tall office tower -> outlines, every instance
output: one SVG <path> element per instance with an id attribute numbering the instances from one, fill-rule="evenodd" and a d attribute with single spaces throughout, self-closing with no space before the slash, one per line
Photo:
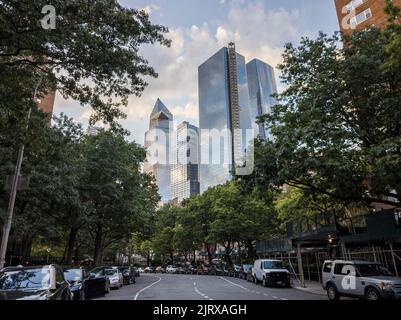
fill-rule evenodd
<path id="1" fill-rule="evenodd" d="M 361 30 L 373 25 L 377 27 L 382 28 L 388 23 L 388 16 L 384 12 L 386 0 L 335 0 L 336 9 L 341 31 L 345 33 L 350 33 Z M 401 7 L 401 0 L 393 0 L 394 4 Z"/>
<path id="2" fill-rule="evenodd" d="M 248 130 L 252 129 L 249 111 L 249 98 L 247 74 L 244 57 L 236 52 L 234 43 L 230 43 L 228 47 L 222 48 L 199 67 L 198 73 L 199 97 L 199 119 L 201 139 L 201 156 L 200 175 L 201 193 L 214 185 L 222 184 L 231 179 L 235 167 L 241 165 L 250 139 Z"/>
<path id="3" fill-rule="evenodd" d="M 178 126 L 176 132 L 176 138 L 172 147 L 175 151 L 171 172 L 171 193 L 172 199 L 177 201 L 179 203 L 184 200 L 200 193 L 199 172 L 199 131 L 197 127 L 186 122 L 184 122 Z"/>
<path id="4" fill-rule="evenodd" d="M 162 202 L 167 202 L 171 200 L 170 189 L 170 156 L 169 158 L 170 150 L 170 136 L 172 129 L 173 116 L 167 108 L 161 101 L 159 98 L 157 100 L 153 110 L 150 115 L 149 129 L 145 134 L 145 146 L 148 152 L 147 159 L 144 165 L 144 172 L 153 174 L 156 179 Z"/>
<path id="5" fill-rule="evenodd" d="M 272 108 L 275 104 L 275 99 L 271 96 L 277 92 L 277 88 L 274 73 L 274 69 L 268 64 L 258 59 L 254 59 L 247 64 L 247 72 L 250 102 L 250 117 L 255 130 L 261 138 L 266 139 L 268 133 L 265 129 L 263 124 L 257 124 L 256 121 L 258 116 L 270 113 Z"/>

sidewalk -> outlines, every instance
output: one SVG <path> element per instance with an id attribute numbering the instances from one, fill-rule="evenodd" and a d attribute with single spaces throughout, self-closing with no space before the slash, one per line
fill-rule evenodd
<path id="1" fill-rule="evenodd" d="M 321 283 L 320 282 L 310 281 L 306 281 L 305 284 L 306 287 L 305 288 L 301 287 L 299 283 L 296 281 L 294 281 L 294 283 L 293 288 L 306 292 L 313 294 L 322 295 L 326 296 L 326 292 L 323 288 Z"/>

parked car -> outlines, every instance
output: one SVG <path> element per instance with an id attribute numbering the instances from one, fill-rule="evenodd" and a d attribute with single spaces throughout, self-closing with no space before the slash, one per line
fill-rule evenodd
<path id="1" fill-rule="evenodd" d="M 247 273 L 246 275 L 246 279 L 249 283 L 250 282 L 254 283 L 255 281 L 253 275 L 252 268 L 250 268 Z"/>
<path id="2" fill-rule="evenodd" d="M 249 264 L 244 264 L 243 266 L 242 264 L 240 271 L 239 278 L 246 280 L 247 280 L 248 273 L 251 273 L 252 271 L 252 269 L 253 265 Z"/>
<path id="3" fill-rule="evenodd" d="M 290 273 L 287 269 L 283 267 L 282 261 L 278 260 L 263 259 L 255 260 L 252 270 L 252 275 L 255 283 L 257 284 L 261 282 L 266 287 L 270 285 L 280 285 L 288 287 L 291 287 L 291 282 Z"/>
<path id="4" fill-rule="evenodd" d="M 156 268 L 149 266 L 145 268 L 144 271 L 146 273 L 155 273 L 155 269 Z"/>
<path id="5" fill-rule="evenodd" d="M 401 299 L 401 278 L 393 276 L 384 266 L 377 262 L 359 261 L 328 260 L 323 263 L 322 278 L 322 284 L 327 293 L 329 300 L 337 300 L 344 296 L 362 298 L 369 300 L 394 299 Z"/>
<path id="6" fill-rule="evenodd" d="M 184 267 L 178 267 L 177 270 L 177 272 L 175 273 L 180 274 L 186 274 L 186 268 Z"/>
<path id="7" fill-rule="evenodd" d="M 197 273 L 197 267 L 192 265 L 187 268 L 187 273 L 193 275 Z"/>
<path id="8" fill-rule="evenodd" d="M 216 265 L 212 265 L 209 271 L 209 275 L 213 275 L 220 276 L 224 275 L 223 269 L 220 266 Z"/>
<path id="9" fill-rule="evenodd" d="M 203 273 L 204 275 L 208 275 L 210 270 L 211 270 L 211 267 L 208 265 L 204 265 L 203 268 Z"/>
<path id="10" fill-rule="evenodd" d="M 113 288 L 118 289 L 123 286 L 123 276 L 121 272 L 118 269 L 112 268 L 108 269 L 105 269 L 104 271 L 106 276 L 109 278 L 110 282 L 110 288 Z"/>
<path id="11" fill-rule="evenodd" d="M 136 272 L 134 268 L 132 267 L 126 266 L 122 266 L 124 267 L 119 267 L 119 271 L 122 273 L 123 277 L 123 284 L 128 285 L 136 283 Z"/>
<path id="12" fill-rule="evenodd" d="M 101 296 L 105 294 L 107 283 L 107 279 L 105 276 L 101 277 L 91 276 L 89 272 L 83 268 L 71 267 L 72 268 L 64 267 L 63 270 L 65 279 L 68 281 L 73 300 L 85 300 L 89 298 Z"/>
<path id="13" fill-rule="evenodd" d="M 196 269 L 196 274 L 199 275 L 203 275 L 204 273 L 204 269 L 202 265 L 198 265 Z"/>
<path id="14" fill-rule="evenodd" d="M 172 274 L 178 273 L 177 272 L 177 267 L 172 265 L 168 265 L 166 269 L 166 272 Z"/>
<path id="15" fill-rule="evenodd" d="M 139 277 L 141 273 L 144 273 L 144 269 L 142 267 L 138 267 L 140 268 L 137 268 L 137 276 Z"/>
<path id="16" fill-rule="evenodd" d="M 234 265 L 233 268 L 234 273 L 233 276 L 239 278 L 241 273 L 241 270 L 242 266 L 240 265 Z"/>
<path id="17" fill-rule="evenodd" d="M 36 266 L 32 267 L 7 267 L 0 270 L 0 300 L 71 300 L 72 297 L 69 284 L 65 279 L 63 271 L 61 267 L 57 265 L 49 265 L 41 267 Z"/>
<path id="18" fill-rule="evenodd" d="M 166 270 L 161 266 L 160 266 L 156 268 L 156 273 L 161 273 L 162 274 L 166 273 Z"/>

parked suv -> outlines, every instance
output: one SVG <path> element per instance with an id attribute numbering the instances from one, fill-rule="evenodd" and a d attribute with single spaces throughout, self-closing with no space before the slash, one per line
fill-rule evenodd
<path id="1" fill-rule="evenodd" d="M 258 284 L 260 281 L 266 287 L 270 285 L 280 285 L 290 287 L 291 285 L 290 273 L 287 269 L 283 267 L 282 261 L 278 260 L 263 259 L 255 260 L 252 270 L 252 275 L 255 283 Z"/>
<path id="2" fill-rule="evenodd" d="M 401 299 L 401 278 L 395 277 L 382 265 L 376 262 L 361 261 L 328 260 L 324 262 L 322 273 L 322 284 L 327 293 L 329 300 L 337 300 L 342 296 L 361 298 L 369 300 L 392 299 Z"/>

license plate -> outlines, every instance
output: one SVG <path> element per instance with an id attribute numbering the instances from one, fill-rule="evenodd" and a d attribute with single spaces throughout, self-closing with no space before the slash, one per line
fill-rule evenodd
<path id="1" fill-rule="evenodd" d="M 277 281 L 277 284 L 282 284 L 282 282 L 281 281 Z"/>

